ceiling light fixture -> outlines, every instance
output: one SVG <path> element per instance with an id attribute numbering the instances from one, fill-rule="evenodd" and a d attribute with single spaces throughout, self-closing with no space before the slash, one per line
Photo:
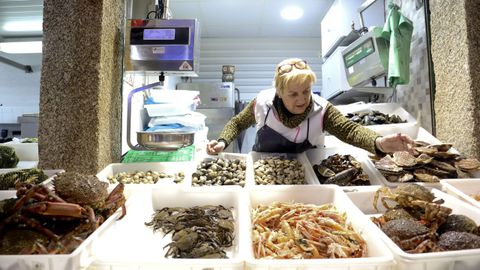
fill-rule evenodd
<path id="1" fill-rule="evenodd" d="M 288 6 L 281 10 L 281 17 L 286 20 L 296 20 L 302 17 L 303 15 L 303 9 L 297 6 Z"/>
<path id="2" fill-rule="evenodd" d="M 41 53 L 42 51 L 42 41 L 26 41 L 22 42 L 0 42 L 0 51 L 5 53 L 14 54 L 18 54 L 37 53 Z"/>
<path id="3" fill-rule="evenodd" d="M 42 21 L 40 20 L 41 21 L 35 20 L 37 21 L 19 21 L 7 22 L 2 28 L 6 31 L 12 32 L 16 32 L 20 31 L 22 32 L 37 31 L 42 31 Z"/>

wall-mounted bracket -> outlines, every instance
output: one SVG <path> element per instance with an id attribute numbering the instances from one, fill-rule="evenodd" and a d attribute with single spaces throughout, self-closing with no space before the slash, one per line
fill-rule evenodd
<path id="1" fill-rule="evenodd" d="M 32 73 L 33 71 L 31 66 L 29 65 L 24 65 L 7 58 L 0 56 L 0 62 L 4 63 L 11 66 L 24 70 L 27 73 Z"/>

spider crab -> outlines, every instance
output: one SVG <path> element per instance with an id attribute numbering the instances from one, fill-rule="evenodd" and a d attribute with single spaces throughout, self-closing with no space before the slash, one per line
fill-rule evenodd
<path id="1" fill-rule="evenodd" d="M 387 210 L 399 207 L 403 208 L 413 216 L 420 216 L 420 219 L 424 222 L 431 225 L 430 228 L 434 231 L 442 224 L 445 222 L 452 211 L 450 208 L 442 206 L 443 201 L 442 200 L 434 202 L 435 196 L 425 187 L 417 184 L 409 183 L 401 184 L 395 189 L 393 191 L 387 187 L 378 188 L 374 196 L 374 208 L 378 211 L 377 205 L 380 195 L 382 195 L 381 200 L 382 204 Z M 394 201 L 398 205 L 391 207 L 393 206 L 388 205 L 387 201 Z"/>
<path id="2" fill-rule="evenodd" d="M 122 212 L 120 219 L 126 214 L 125 201 L 123 194 L 124 185 L 120 183 L 109 194 L 107 190 L 108 183 L 102 182 L 92 175 L 84 175 L 76 173 L 64 173 L 57 176 L 54 180 L 54 191 L 43 185 L 33 185 L 18 183 L 16 187 L 17 191 L 17 200 L 10 209 L 3 209 L 4 214 L 0 220 L 0 250 L 2 237 L 8 232 L 7 228 L 26 228 L 37 231 L 46 236 L 51 241 L 40 243 L 33 238 L 31 245 L 23 248 L 20 252 L 29 254 L 38 253 L 70 253 L 101 224 L 121 206 Z M 69 230 L 59 230 L 65 227 Z"/>

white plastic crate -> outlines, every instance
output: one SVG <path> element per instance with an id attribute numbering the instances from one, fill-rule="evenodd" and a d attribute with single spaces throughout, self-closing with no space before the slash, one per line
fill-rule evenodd
<path id="1" fill-rule="evenodd" d="M 91 268 L 100 270 L 135 269 L 139 270 L 152 269 L 178 269 L 199 270 L 203 269 L 218 270 L 241 270 L 244 266 L 244 259 L 241 251 L 247 237 L 247 233 L 241 226 L 240 221 L 246 219 L 246 199 L 242 192 L 237 192 L 233 190 L 225 191 L 209 191 L 197 189 L 184 190 L 180 187 L 162 188 L 156 186 L 150 193 L 138 194 L 131 198 L 131 202 L 127 207 L 127 215 L 123 220 L 116 222 L 112 228 L 98 240 L 95 250 L 96 258 Z M 232 247 L 225 250 L 229 259 L 181 259 L 164 257 L 167 251 L 163 247 L 171 242 L 171 234 L 165 236 L 161 231 L 153 232 L 153 228 L 145 226 L 145 222 L 150 222 L 155 210 L 165 207 L 191 207 L 205 205 L 222 205 L 227 208 L 231 207 L 235 221 L 235 239 Z"/>
<path id="2" fill-rule="evenodd" d="M 478 270 L 480 265 L 480 249 L 474 249 L 454 251 L 436 252 L 417 254 L 413 254 L 407 253 L 402 250 L 379 228 L 370 221 L 367 221 L 375 227 L 375 234 L 381 238 L 387 245 L 389 249 L 393 252 L 398 270 Z M 480 209 L 479 209 L 437 189 L 433 188 L 432 191 L 437 199 L 444 199 L 443 205 L 452 209 L 452 214 L 462 214 L 467 216 L 474 220 L 480 226 Z M 368 216 L 375 216 L 379 213 L 373 208 L 373 199 L 376 191 L 371 190 L 369 191 L 363 191 L 347 193 L 347 195 L 360 210 Z M 378 205 L 380 212 L 384 213 L 385 210 L 379 201 Z"/>
<path id="3" fill-rule="evenodd" d="M 399 104 L 395 103 L 374 103 L 360 104 L 354 103 L 356 104 L 343 105 L 339 105 L 335 106 L 344 116 L 348 113 L 356 113 L 365 112 L 378 111 L 382 113 L 391 115 L 394 114 L 399 116 L 402 120 L 406 120 L 406 123 L 390 124 L 376 125 L 364 126 L 373 130 L 377 132 L 381 135 L 386 135 L 398 133 L 403 133 L 407 134 L 411 137 L 415 137 L 418 131 L 419 126 L 415 118 L 404 109 Z"/>
<path id="4" fill-rule="evenodd" d="M 354 147 L 348 146 L 343 147 L 325 148 L 317 148 L 306 151 L 306 155 L 311 165 L 316 165 L 320 164 L 323 160 L 334 154 L 347 155 L 347 154 L 352 156 L 359 162 L 360 162 L 364 173 L 368 175 L 371 185 L 385 185 L 381 179 L 383 177 L 379 171 L 375 168 L 372 162 L 368 157 L 365 151 L 360 151 L 356 149 L 359 149 Z M 350 189 L 354 188 L 363 188 L 366 186 L 346 186 L 341 188 L 352 190 Z"/>
<path id="5" fill-rule="evenodd" d="M 222 152 L 217 155 L 206 155 L 196 156 L 195 164 L 193 165 L 185 176 L 185 187 L 190 187 L 196 189 L 208 189 L 206 190 L 217 189 L 223 190 L 232 189 L 236 189 L 240 188 L 241 190 L 241 185 L 231 185 L 211 186 L 207 185 L 197 186 L 192 186 L 192 174 L 197 170 L 197 166 L 201 164 L 201 162 L 209 160 L 214 160 L 220 158 L 224 159 L 233 160 L 238 159 L 242 161 L 245 161 L 246 165 L 245 178 L 245 187 L 251 183 L 250 179 L 254 178 L 253 177 L 253 164 L 251 158 L 248 154 L 242 154 L 234 153 Z"/>
<path id="6" fill-rule="evenodd" d="M 13 169 L 17 170 L 20 169 L 24 169 L 37 168 L 38 164 L 38 161 L 19 161 L 16 167 L 14 168 L 6 168 L 0 169 L 0 174 L 3 173 L 11 171 Z"/>
<path id="7" fill-rule="evenodd" d="M 422 141 L 431 144 L 439 144 L 443 143 L 423 128 L 420 127 L 414 137 L 411 136 L 412 139 L 418 141 Z M 384 185 L 390 187 L 398 187 L 396 186 L 403 184 L 401 183 L 388 181 L 380 172 L 380 179 L 383 184 Z M 440 182 L 436 183 L 416 182 L 415 183 L 426 186 L 432 188 L 434 188 L 441 189 L 441 185 Z M 374 167 L 375 167 L 374 163 L 375 162 L 371 161 Z"/>
<path id="8" fill-rule="evenodd" d="M 480 195 L 480 179 L 445 179 L 440 181 L 442 186 L 442 188 L 445 192 L 454 196 L 479 208 L 480 208 L 480 201 L 475 200 L 471 195 Z"/>
<path id="9" fill-rule="evenodd" d="M 305 177 L 305 184 L 310 185 L 319 185 L 319 182 L 305 153 L 305 152 L 297 154 L 295 153 L 273 153 L 259 152 L 251 151 L 249 154 L 252 160 L 252 174 L 253 172 L 252 178 L 249 178 L 250 183 L 246 183 L 250 186 L 259 186 L 255 181 L 255 173 L 253 165 L 257 160 L 261 159 L 265 159 L 273 157 L 280 157 L 288 159 L 297 159 L 300 164 L 303 165 Z M 267 186 L 272 186 L 271 184 Z"/>
<path id="10" fill-rule="evenodd" d="M 293 186 L 277 185 L 279 186 L 260 186 L 252 187 L 248 192 L 249 197 L 248 206 L 250 210 L 261 204 L 268 205 L 274 202 L 290 202 L 320 205 L 328 203 L 333 203 L 339 212 L 346 213 L 348 221 L 352 226 L 366 241 L 368 250 L 367 257 L 361 258 L 333 259 L 255 259 L 253 253 L 251 236 L 252 232 L 251 215 L 248 215 L 248 221 L 241 225 L 248 230 L 248 243 L 247 248 L 244 253 L 246 257 L 246 269 L 253 270 L 265 270 L 278 269 L 301 270 L 326 269 L 345 270 L 379 270 L 394 269 L 393 256 L 383 242 L 380 241 L 374 231 L 373 224 L 368 222 L 368 218 L 359 211 L 338 186 L 332 185 L 327 185 L 307 186 L 303 185 Z"/>
<path id="11" fill-rule="evenodd" d="M 8 142 L 3 144 L 3 145 L 8 146 L 14 148 L 15 152 L 18 157 L 20 161 L 37 161 L 39 160 L 38 149 L 38 143 L 27 143 L 15 142 L 11 141 L 13 142 Z"/>
<path id="12" fill-rule="evenodd" d="M 108 165 L 101 171 L 96 175 L 101 181 L 109 182 L 108 180 L 108 176 L 112 176 L 119 173 L 124 172 L 130 173 L 136 171 L 141 171 L 145 172 L 150 170 L 153 171 L 162 172 L 173 176 L 175 173 L 184 172 L 186 177 L 188 171 L 190 171 L 192 166 L 193 166 L 193 162 L 146 162 L 142 163 L 113 163 Z M 154 184 L 125 184 L 125 197 L 130 198 L 133 193 L 147 189 L 151 189 L 155 185 L 175 185 L 174 178 L 163 178 L 165 179 L 160 179 Z M 185 178 L 182 182 L 178 183 L 178 185 L 185 185 Z M 117 186 L 114 184 L 110 186 Z"/>
<path id="13" fill-rule="evenodd" d="M 0 255 L 0 269 L 10 270 L 17 269 L 51 269 L 60 270 L 83 269 L 89 266 L 93 260 L 93 250 L 96 240 L 104 234 L 117 220 L 121 213 L 119 210 L 111 216 L 87 238 L 70 254 L 40 255 Z M 0 200 L 10 198 L 14 198 L 16 195 L 16 191 L 0 192 Z"/>
<path id="14" fill-rule="evenodd" d="M 441 189 L 441 183 L 439 182 L 434 183 L 422 182 L 399 182 L 395 182 L 389 181 L 382 175 L 380 171 L 376 170 L 379 172 L 380 175 L 379 178 L 382 184 L 383 185 L 392 188 L 398 187 L 400 185 L 407 183 L 413 183 L 421 185 L 426 187 L 433 188 Z M 372 160 L 372 164 L 375 168 L 375 166 Z"/>
<path id="15" fill-rule="evenodd" d="M 420 127 L 418 131 L 412 139 L 420 141 L 423 141 L 432 144 L 438 144 L 442 143 L 442 142 L 431 134 L 426 130 L 424 128 Z"/>
<path id="16" fill-rule="evenodd" d="M 414 183 L 428 187 L 442 190 L 442 184 L 441 182 L 447 179 L 441 179 L 440 181 L 435 183 L 421 182 L 413 182 Z M 392 187 L 398 187 L 396 186 L 401 185 L 404 183 L 398 182 L 394 182 L 388 181 L 382 174 L 380 178 L 380 179 L 383 183 L 385 186 Z M 475 178 L 480 177 L 480 171 L 478 170 L 473 172 L 469 175 L 473 178 Z M 452 149 L 448 151 L 452 151 L 454 153 L 458 153 L 457 149 L 452 148 Z M 454 180 L 456 179 L 452 179 L 450 180 Z M 372 163 L 374 164 L 373 160 Z M 412 182 L 408 182 L 411 183 L 413 183 Z"/>

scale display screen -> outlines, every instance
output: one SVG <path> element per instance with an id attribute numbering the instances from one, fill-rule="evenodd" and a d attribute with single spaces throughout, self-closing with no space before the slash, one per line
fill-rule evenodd
<path id="1" fill-rule="evenodd" d="M 146 40 L 174 40 L 175 38 L 175 29 L 144 29 L 143 35 L 143 39 Z"/>
<path id="2" fill-rule="evenodd" d="M 179 45 L 181 46 L 189 44 L 190 33 L 190 29 L 187 27 L 167 27 L 163 28 L 155 27 L 150 28 L 140 27 L 136 27 L 130 29 L 130 44 L 133 45 Z"/>
<path id="3" fill-rule="evenodd" d="M 343 56 L 346 68 L 348 68 L 352 66 L 356 63 L 363 59 L 374 52 L 375 50 L 372 38 L 369 38 L 362 43 L 355 47 L 354 49 L 347 53 Z"/>

